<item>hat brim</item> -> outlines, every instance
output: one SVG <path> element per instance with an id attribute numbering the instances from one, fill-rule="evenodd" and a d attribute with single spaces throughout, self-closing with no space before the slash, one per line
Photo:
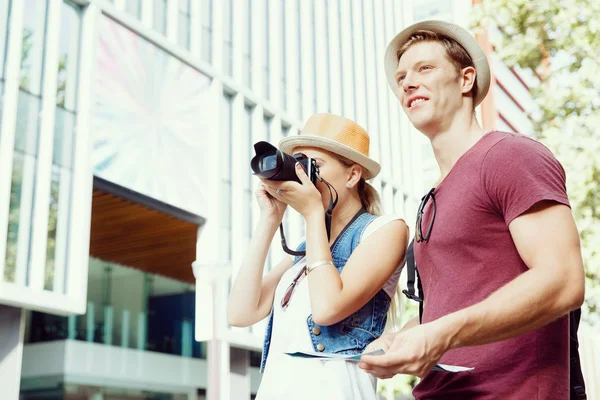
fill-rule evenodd
<path id="1" fill-rule="evenodd" d="M 312 147 L 326 150 L 344 157 L 360 165 L 363 169 L 363 179 L 368 180 L 374 178 L 379 174 L 381 168 L 379 163 L 349 147 L 333 140 L 316 136 L 304 135 L 299 135 L 282 139 L 279 144 L 280 150 L 288 154 L 293 154 L 294 149 L 300 147 Z"/>
<path id="2" fill-rule="evenodd" d="M 472 59 L 476 70 L 477 93 L 474 99 L 474 105 L 476 106 L 480 104 L 488 93 L 491 79 L 491 74 L 488 60 L 483 50 L 473 35 L 463 28 L 455 24 L 444 21 L 436 20 L 429 20 L 416 23 L 401 31 L 389 44 L 386 50 L 384 64 L 385 62 L 385 70 L 389 85 L 393 92 L 396 93 L 397 85 L 395 77 L 396 71 L 398 67 L 397 52 L 413 33 L 419 30 L 427 30 L 447 36 L 455 40 L 465 49 Z"/>

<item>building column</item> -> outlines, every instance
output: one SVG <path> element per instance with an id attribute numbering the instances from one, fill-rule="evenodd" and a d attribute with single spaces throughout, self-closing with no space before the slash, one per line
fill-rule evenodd
<path id="1" fill-rule="evenodd" d="M 2 393 L 2 398 L 8 400 L 15 400 L 19 399 L 24 336 L 25 320 L 25 313 L 23 309 L 2 305 L 0 305 L 0 339 L 0 374 L 0 386 Z"/>
<path id="2" fill-rule="evenodd" d="M 192 264 L 196 283 L 196 341 L 207 341 L 207 367 L 208 371 L 207 382 L 207 400 L 223 400 L 235 398 L 230 395 L 231 389 L 230 356 L 230 346 L 227 338 L 228 326 L 226 318 L 227 308 L 228 285 L 231 274 L 231 264 L 204 264 L 196 261 Z M 242 398 L 250 398 L 250 392 Z"/>
<path id="3" fill-rule="evenodd" d="M 251 392 L 251 383 L 249 369 L 249 351 L 244 349 L 230 348 L 230 399 L 249 399 Z"/>
<path id="4" fill-rule="evenodd" d="M 481 121 L 482 127 L 486 132 L 494 130 L 496 127 L 496 122 L 498 119 L 498 111 L 497 113 L 494 97 L 494 93 L 496 86 L 495 76 L 492 69 L 493 68 L 491 56 L 493 52 L 493 48 L 490 42 L 487 30 L 482 25 L 476 30 L 475 37 L 482 48 L 489 62 L 491 75 L 490 88 L 487 95 L 480 105 L 481 109 Z M 480 4 L 482 0 L 473 0 L 473 6 Z"/>

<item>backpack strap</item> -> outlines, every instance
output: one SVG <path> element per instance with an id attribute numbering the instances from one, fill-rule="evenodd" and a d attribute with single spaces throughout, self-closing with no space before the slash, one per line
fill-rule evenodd
<path id="1" fill-rule="evenodd" d="M 403 294 L 411 300 L 419 302 L 419 322 L 422 323 L 423 305 L 424 295 L 422 286 L 415 260 L 414 253 L 414 240 L 410 242 L 406 253 L 407 277 L 407 288 L 402 291 Z M 415 289 L 415 280 L 417 283 L 418 294 L 416 294 Z"/>
<path id="2" fill-rule="evenodd" d="M 570 343 L 570 400 L 586 400 L 587 398 L 585 391 L 585 384 L 581 367 L 579 354 L 578 335 L 578 329 L 581 316 L 581 309 L 577 309 L 569 313 Z"/>

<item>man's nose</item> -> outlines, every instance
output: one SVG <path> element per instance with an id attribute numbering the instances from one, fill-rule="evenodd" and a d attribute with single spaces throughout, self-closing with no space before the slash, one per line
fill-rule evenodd
<path id="1" fill-rule="evenodd" d="M 407 73 L 402 83 L 403 90 L 406 92 L 418 88 L 418 83 L 414 77 L 411 73 Z"/>

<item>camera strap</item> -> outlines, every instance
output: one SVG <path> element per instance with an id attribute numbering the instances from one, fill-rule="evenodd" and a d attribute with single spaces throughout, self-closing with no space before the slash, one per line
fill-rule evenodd
<path id="1" fill-rule="evenodd" d="M 328 187 L 330 194 L 330 200 L 328 208 L 325 213 L 325 224 L 328 241 L 330 240 L 331 231 L 332 215 L 333 210 L 337 204 L 338 200 L 338 194 L 336 190 L 333 186 L 318 175 L 317 174 L 317 179 L 322 182 Z M 303 251 L 295 251 L 288 248 L 286 241 L 282 222 L 279 227 L 282 247 L 285 252 L 293 256 L 305 256 L 307 252 Z M 333 195 L 335 191 L 335 200 Z"/>

